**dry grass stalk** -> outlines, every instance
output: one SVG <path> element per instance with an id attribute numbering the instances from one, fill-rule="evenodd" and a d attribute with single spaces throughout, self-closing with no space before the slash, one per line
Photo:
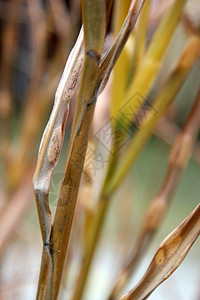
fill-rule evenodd
<path id="1" fill-rule="evenodd" d="M 111 49 L 102 61 L 99 68 L 99 79 L 100 81 L 99 90 L 102 91 L 109 77 L 110 73 L 120 54 L 130 34 L 131 30 L 134 26 L 144 1 L 132 1 L 128 13 L 121 30 L 112 48 Z M 83 293 L 94 252 L 96 247 L 99 235 L 101 228 L 101 221 L 104 219 L 101 217 L 102 207 L 102 202 L 104 206 L 104 201 L 102 201 L 97 207 L 95 216 L 90 227 L 90 234 L 88 231 L 88 235 L 91 242 L 88 242 L 87 251 L 87 255 L 85 256 L 84 263 L 81 268 L 78 277 L 77 282 L 79 282 L 75 289 L 72 299 L 76 300 L 80 299 Z"/>
<path id="2" fill-rule="evenodd" d="M 130 154 L 129 159 L 125 153 L 124 159 L 127 163 L 125 168 L 123 171 L 124 162 L 116 169 L 116 156 L 110 160 L 104 186 L 103 187 L 100 195 L 100 199 L 97 207 L 93 225 L 91 229 L 91 240 L 88 248 L 86 269 L 82 268 L 78 277 L 78 281 L 85 282 L 97 244 L 104 221 L 110 200 L 108 201 L 111 195 L 119 185 L 133 162 L 134 154 L 138 153 L 142 148 L 138 148 L 136 153 L 130 146 L 128 153 Z M 142 146 L 141 138 L 145 140 L 150 136 L 157 121 L 167 108 L 181 86 L 188 72 L 198 56 L 198 50 L 199 38 L 195 36 L 188 44 L 183 55 L 177 65 L 177 70 L 175 69 L 170 78 L 163 93 L 158 98 L 155 102 L 156 104 L 156 110 L 160 112 L 155 119 L 154 112 L 152 112 L 151 117 L 146 119 L 150 120 L 146 124 L 147 131 L 142 129 L 138 134 L 138 144 L 136 141 L 136 149 L 138 145 Z M 157 53 L 159 59 L 162 59 L 163 52 L 167 45 L 166 40 L 172 36 L 172 28 L 175 29 L 181 16 L 181 12 L 183 8 L 183 2 L 181 3 L 175 2 L 179 8 L 175 17 L 174 16 L 173 6 L 157 31 L 155 36 L 163 35 L 164 27 L 169 20 L 171 21 L 172 15 L 174 21 L 172 26 L 166 39 L 161 46 L 162 51 L 158 49 Z M 193 54 L 190 59 L 188 58 L 190 50 L 191 50 Z M 143 86 L 145 86 L 146 78 L 145 76 L 143 79 Z M 170 87 L 174 81 L 175 83 L 173 88 Z M 152 50 L 154 48 L 155 39 L 153 42 Z M 153 125 L 153 127 L 149 126 L 151 122 Z M 186 58 L 184 58 L 185 53 L 187 53 Z M 156 54 L 152 51 L 152 55 Z M 77 287 L 77 291 L 81 288 Z M 152 76 L 155 76 L 153 71 Z M 132 143 L 135 143 L 135 138 Z M 170 94 L 167 92 L 171 90 Z M 173 80 L 177 77 L 177 80 Z M 116 171 L 119 170 L 119 173 Z"/>

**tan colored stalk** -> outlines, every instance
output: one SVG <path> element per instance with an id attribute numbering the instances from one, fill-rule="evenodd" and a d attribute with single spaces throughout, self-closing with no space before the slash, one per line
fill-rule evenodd
<path id="1" fill-rule="evenodd" d="M 110 73 L 120 54 L 132 30 L 139 15 L 141 9 L 144 1 L 132 1 L 129 10 L 128 14 L 125 20 L 121 30 L 112 48 L 108 53 L 103 59 L 100 65 L 99 72 L 98 76 L 100 81 L 99 90 L 101 92 L 108 80 Z M 77 280 L 78 284 L 76 285 L 75 290 L 72 297 L 73 300 L 79 300 L 83 294 L 89 271 L 93 256 L 96 245 L 98 239 L 101 226 L 100 227 L 99 221 L 102 222 L 98 218 L 98 213 L 99 205 L 97 208 L 97 215 L 95 215 L 92 221 L 93 225 L 90 226 L 90 232 L 87 233 L 88 243 L 86 251 L 85 250 L 84 264 L 82 264 L 79 275 Z M 108 173 L 112 172 L 111 171 L 111 167 L 114 163 L 113 159 L 110 164 Z"/>
<path id="2" fill-rule="evenodd" d="M 93 184 L 93 171 L 91 168 L 91 164 L 95 159 L 95 150 L 93 150 L 95 146 L 90 136 L 88 143 L 88 147 L 86 153 L 83 171 L 77 200 L 72 229 L 70 237 L 70 242 L 68 247 L 66 260 L 64 274 L 64 279 L 67 283 L 68 272 L 69 274 L 71 266 L 73 263 L 73 259 L 77 260 L 77 255 L 81 256 L 78 260 L 79 262 L 78 270 L 84 267 L 84 262 L 85 252 L 87 251 L 88 239 L 88 234 L 90 233 L 90 229 L 91 221 L 94 217 L 95 206 Z"/>
<path id="3" fill-rule="evenodd" d="M 146 272 L 143 277 L 140 281 L 131 291 L 119 299 L 122 300 L 140 300 L 147 299 L 154 290 L 163 282 L 172 275 L 173 272 L 177 269 L 184 259 L 192 246 L 198 237 L 200 233 L 200 203 L 191 213 L 175 230 L 170 233 L 160 245 Z"/>
<path id="4" fill-rule="evenodd" d="M 116 299 L 134 271 L 137 264 L 149 245 L 162 222 L 172 199 L 173 194 L 178 185 L 181 176 L 187 164 L 192 152 L 200 126 L 200 92 L 199 90 L 195 103 L 189 116 L 181 132 L 176 139 L 170 154 L 168 169 L 167 173 L 160 190 L 156 196 L 152 201 L 147 211 L 147 213 L 143 221 L 142 228 L 133 250 L 128 257 L 116 282 L 109 299 L 110 300 Z"/>

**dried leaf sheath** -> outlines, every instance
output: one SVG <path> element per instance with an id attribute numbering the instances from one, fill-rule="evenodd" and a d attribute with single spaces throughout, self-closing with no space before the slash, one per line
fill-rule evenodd
<path id="1" fill-rule="evenodd" d="M 39 151 L 38 160 L 34 177 L 33 182 L 41 229 L 44 244 L 48 244 L 49 242 L 51 227 L 51 213 L 49 207 L 49 190 L 51 174 L 58 160 L 62 146 L 65 126 L 65 123 L 67 118 L 70 102 L 73 97 L 76 90 L 81 71 L 83 58 L 83 33 L 81 29 L 78 40 L 69 57 L 56 93 L 54 106 L 48 123 L 45 129 L 42 139 Z"/>
<path id="2" fill-rule="evenodd" d="M 147 299 L 150 294 L 164 281 L 175 271 L 182 262 L 195 241 L 198 237 L 200 233 L 200 204 L 199 204 L 186 219 L 164 240 L 160 245 L 145 274 L 141 280 L 136 287 L 132 289 L 129 293 L 120 298 L 120 300 L 140 300 Z"/>

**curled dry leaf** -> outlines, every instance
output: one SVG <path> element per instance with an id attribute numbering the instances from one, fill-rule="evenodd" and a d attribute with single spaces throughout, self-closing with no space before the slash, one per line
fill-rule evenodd
<path id="1" fill-rule="evenodd" d="M 164 281 L 175 271 L 182 262 L 195 241 L 200 233 L 200 204 L 199 204 L 186 219 L 169 235 L 167 237 L 160 245 L 145 274 L 138 284 L 128 293 L 119 299 L 121 300 L 138 300 L 147 299 L 150 294 Z"/>
<path id="2" fill-rule="evenodd" d="M 51 230 L 51 213 L 49 207 L 49 191 L 51 175 L 54 168 L 59 158 L 63 141 L 65 125 L 68 114 L 69 106 L 70 102 L 72 99 L 78 86 L 78 82 L 80 77 L 83 60 L 83 30 L 81 30 L 76 43 L 68 59 L 61 79 L 56 92 L 55 101 L 51 115 L 44 132 L 40 146 L 37 165 L 33 181 L 35 194 L 43 240 L 45 244 L 48 244 Z"/>

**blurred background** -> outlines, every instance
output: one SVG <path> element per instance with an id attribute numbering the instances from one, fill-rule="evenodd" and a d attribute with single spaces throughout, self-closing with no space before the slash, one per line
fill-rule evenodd
<path id="1" fill-rule="evenodd" d="M 0 300 L 35 299 L 42 248 L 42 243 L 32 185 L 32 178 L 36 164 L 38 147 L 52 108 L 55 92 L 69 53 L 76 39 L 81 26 L 81 9 L 79 0 L 66 1 L 62 0 L 18 0 L 6 1 L 0 0 Z M 196 97 L 200 80 L 199 61 L 192 69 L 175 102 L 156 129 L 154 134 L 134 165 L 122 186 L 113 198 L 90 277 L 90 281 L 84 299 L 91 300 L 106 299 L 125 257 L 132 247 L 142 218 L 150 201 L 159 190 L 167 169 L 169 152 L 176 136 L 184 124 Z M 190 213 L 199 202 L 200 190 L 200 134 L 190 161 L 184 173 L 164 222 L 141 264 L 125 290 L 129 290 L 142 276 L 161 241 Z M 200 299 L 200 268 L 199 249 L 200 243 L 198 239 L 184 262 L 172 276 L 151 295 L 149 299 L 184 299 Z M 169 46 L 165 59 L 152 93 L 158 91 L 181 51 L 191 28 L 200 25 L 200 0 L 188 0 L 185 10 L 185 15 L 178 27 Z M 50 191 L 51 210 L 55 213 L 56 201 L 63 172 L 74 107 L 74 98 L 67 123 L 66 136 L 62 151 L 61 157 L 52 177 Z M 106 89 L 99 98 L 94 119 L 93 135 L 110 119 L 109 99 L 111 91 L 112 77 Z M 152 0 L 148 24 L 148 43 L 156 26 L 173 0 Z M 69 299 L 78 262 L 76 258 L 76 248 L 73 257 L 65 275 L 61 299 Z M 98 191 L 98 185 L 105 173 L 106 163 L 93 173 L 93 177 Z M 107 32 L 112 34 L 112 18 Z M 101 151 L 106 155 L 106 150 L 102 147 Z M 129 63 L 134 64 L 134 56 Z"/>

